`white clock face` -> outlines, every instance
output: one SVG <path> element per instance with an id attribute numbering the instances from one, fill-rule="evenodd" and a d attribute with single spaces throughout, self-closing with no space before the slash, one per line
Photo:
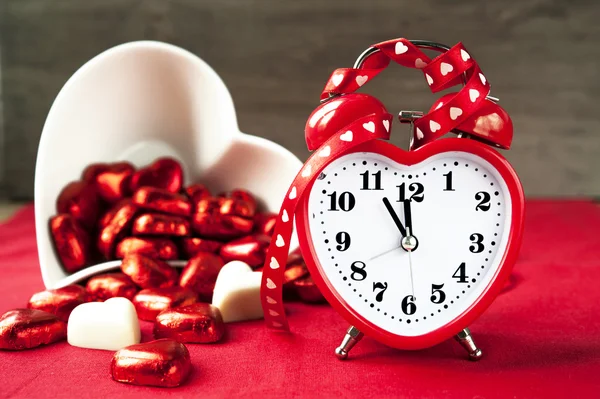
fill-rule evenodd
<path id="1" fill-rule="evenodd" d="M 466 152 L 448 152 L 437 155 L 409 168 L 379 154 L 359 152 L 346 155 L 329 164 L 316 181 L 310 193 L 308 204 L 309 227 L 318 261 L 326 278 L 347 304 L 370 322 L 391 333 L 404 336 L 419 336 L 448 324 L 471 306 L 487 287 L 497 271 L 506 248 L 511 222 L 511 206 L 508 188 L 497 170 L 481 157 Z"/>

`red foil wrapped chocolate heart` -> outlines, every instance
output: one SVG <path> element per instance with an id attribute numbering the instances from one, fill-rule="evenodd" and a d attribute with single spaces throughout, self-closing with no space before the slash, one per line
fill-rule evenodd
<path id="1" fill-rule="evenodd" d="M 94 163 L 87 166 L 82 173 L 81 179 L 86 182 L 95 184 L 97 176 L 101 173 L 107 171 L 111 169 L 111 165 L 107 163 Z"/>
<path id="2" fill-rule="evenodd" d="M 306 266 L 303 262 L 299 262 L 301 263 L 296 263 L 288 264 L 284 273 L 284 277 L 283 281 L 284 287 L 288 287 L 295 281 L 309 275 L 309 272 Z"/>
<path id="3" fill-rule="evenodd" d="M 91 228 L 95 225 L 99 209 L 98 197 L 94 185 L 81 181 L 74 181 L 66 185 L 61 191 L 58 197 L 56 205 L 57 213 L 67 213 L 71 215 L 86 228 Z"/>
<path id="4" fill-rule="evenodd" d="M 89 235 L 75 219 L 71 214 L 60 214 L 50 219 L 50 228 L 55 248 L 58 256 L 65 270 L 70 273 L 76 272 L 90 263 L 90 254 Z"/>
<path id="5" fill-rule="evenodd" d="M 35 309 L 16 309 L 7 312 L 0 317 L 0 349 L 9 350 L 20 350 L 34 348 L 43 344 L 50 344 L 67 338 L 67 325 L 53 314 L 43 311 Z"/>
<path id="6" fill-rule="evenodd" d="M 126 233 L 134 218 L 138 210 L 136 206 L 132 204 L 130 200 L 126 200 L 119 203 L 111 212 L 111 216 L 107 223 L 100 231 L 97 244 L 98 249 L 103 256 L 107 259 L 112 259 L 116 242 Z"/>
<path id="7" fill-rule="evenodd" d="M 131 203 L 131 200 L 128 198 L 120 201 L 108 208 L 101 212 L 97 222 L 97 226 L 96 226 L 99 232 L 103 228 L 110 223 L 116 213 L 123 205 L 127 203 Z"/>
<path id="8" fill-rule="evenodd" d="M 186 196 L 179 194 L 173 193 L 169 191 L 153 187 L 140 187 L 133 195 L 132 200 L 134 204 L 138 205 L 141 209 L 158 211 L 164 213 L 186 217 L 191 215 L 192 208 L 191 203 Z"/>
<path id="9" fill-rule="evenodd" d="M 265 235 L 257 234 L 258 235 L 247 236 L 225 244 L 221 248 L 219 253 L 220 255 L 226 263 L 235 260 L 239 260 L 244 262 L 254 268 L 260 267 L 264 264 L 266 253 L 270 243 L 270 237 Z"/>
<path id="10" fill-rule="evenodd" d="M 134 166 L 127 162 L 119 162 L 117 163 L 110 164 L 108 170 L 103 170 L 96 174 L 95 181 L 97 191 L 101 198 L 107 202 L 112 204 L 130 195 L 131 192 L 129 188 L 131 179 L 134 173 Z"/>
<path id="11" fill-rule="evenodd" d="M 153 288 L 144 289 L 136 294 L 132 301 L 136 309 L 138 316 L 141 320 L 154 321 L 157 315 L 164 310 L 181 306 L 186 306 L 197 302 L 198 298 L 197 294 L 191 290 L 183 287 L 173 286 L 175 287 Z"/>
<path id="12" fill-rule="evenodd" d="M 271 213 L 257 213 L 254 218 L 254 232 L 258 234 L 263 234 L 268 236 L 272 236 L 274 231 L 275 226 L 277 221 L 277 214 Z"/>
<path id="13" fill-rule="evenodd" d="M 211 196 L 211 194 L 207 187 L 202 184 L 193 184 L 185 188 L 185 191 L 187 195 L 194 204 L 203 199 Z"/>
<path id="14" fill-rule="evenodd" d="M 48 290 L 36 293 L 30 299 L 27 306 L 30 309 L 35 309 L 44 311 L 55 315 L 60 320 L 67 322 L 70 314 L 75 307 L 87 301 L 87 293 L 84 287 L 77 285 L 70 285 L 56 289 Z"/>
<path id="15" fill-rule="evenodd" d="M 183 254 L 187 259 L 191 258 L 200 252 L 206 252 L 217 253 L 223 244 L 220 242 L 202 238 L 193 237 L 191 238 L 182 238 L 180 247 Z"/>
<path id="16" fill-rule="evenodd" d="M 121 271 L 125 274 L 130 277 L 133 282 L 141 288 L 168 287 L 174 286 L 178 278 L 178 274 L 175 269 L 165 262 L 157 259 L 153 259 L 139 254 L 129 254 L 123 258 L 121 266 Z"/>
<path id="17" fill-rule="evenodd" d="M 203 301 L 211 301 L 216 280 L 219 273 L 224 264 L 223 260 L 217 255 L 207 252 L 200 252 L 188 261 L 181 274 L 179 280 L 179 285 L 190 289 L 197 293 Z"/>
<path id="18" fill-rule="evenodd" d="M 208 303 L 194 303 L 196 304 L 169 309 L 162 312 L 157 316 L 154 325 L 154 334 L 155 338 L 170 338 L 183 343 L 213 343 L 219 341 L 222 337 L 225 330 L 225 326 L 220 312 L 218 308 Z"/>
<path id="19" fill-rule="evenodd" d="M 160 339 L 158 340 L 129 346 L 118 351 L 114 354 L 111 364 L 111 370 L 112 378 L 116 381 L 136 385 L 167 387 L 176 387 L 183 383 L 191 369 L 190 354 L 185 345 L 171 339 Z"/>
<path id="20" fill-rule="evenodd" d="M 134 235 L 154 235 L 177 236 L 186 236 L 190 234 L 190 224 L 186 219 L 176 216 L 153 213 L 147 213 L 141 215 L 134 220 L 132 231 Z"/>
<path id="21" fill-rule="evenodd" d="M 307 276 L 302 278 L 301 278 L 294 281 L 293 284 L 296 291 L 301 300 L 308 303 L 322 303 L 326 301 L 314 282 L 311 276 Z"/>
<path id="22" fill-rule="evenodd" d="M 177 193 L 181 190 L 183 182 L 183 171 L 181 165 L 175 160 L 171 158 L 159 158 L 149 166 L 141 169 L 134 174 L 131 180 L 131 190 L 134 191 L 144 186 L 148 186 L 166 190 L 173 193 Z"/>
<path id="23" fill-rule="evenodd" d="M 110 298 L 117 297 L 124 297 L 131 300 L 135 296 L 138 291 L 138 288 L 128 276 L 122 273 L 108 273 L 92 277 L 87 283 L 86 288 L 89 300 L 94 301 L 104 301 Z"/>
<path id="24" fill-rule="evenodd" d="M 235 200 L 235 205 L 231 207 L 233 214 L 244 217 L 251 218 L 255 215 L 257 208 L 257 204 L 256 200 L 253 195 L 244 190 L 238 189 L 234 190 L 227 194 L 221 195 L 221 197 L 228 198 Z M 224 208 L 222 211 L 223 214 L 227 214 Z"/>
<path id="25" fill-rule="evenodd" d="M 222 240 L 228 240 L 240 237 L 251 232 L 254 224 L 253 219 L 248 219 L 243 217 L 230 214 L 223 215 L 221 212 L 221 207 L 226 199 L 222 198 L 211 198 L 201 199 L 195 206 L 195 212 L 192 218 L 192 227 L 201 237 Z"/>
<path id="26" fill-rule="evenodd" d="M 220 202 L 221 206 L 219 211 L 221 215 L 233 215 L 243 217 L 248 219 L 252 219 L 255 215 L 255 210 L 253 206 L 248 204 L 248 202 L 232 198 L 222 198 Z"/>
<path id="27" fill-rule="evenodd" d="M 128 237 L 120 241 L 116 248 L 115 255 L 118 258 L 122 258 L 129 254 L 139 254 L 153 258 L 156 258 L 164 260 L 173 260 L 178 259 L 178 249 L 176 245 L 172 240 L 163 238 L 132 237 Z"/>

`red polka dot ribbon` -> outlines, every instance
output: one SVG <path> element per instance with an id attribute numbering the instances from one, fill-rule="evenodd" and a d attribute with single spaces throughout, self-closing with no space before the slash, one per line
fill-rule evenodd
<path id="1" fill-rule="evenodd" d="M 432 141 L 455 128 L 469 118 L 482 104 L 489 92 L 490 86 L 475 61 L 460 43 L 432 60 L 416 46 L 406 39 L 397 39 L 373 45 L 380 50 L 368 57 L 360 68 L 337 68 L 331 75 L 321 95 L 322 100 L 334 95 L 354 92 L 386 68 L 391 59 L 401 65 L 422 70 L 429 87 L 433 93 L 463 83 L 463 74 L 466 78 L 464 87 L 453 97 L 437 108 L 415 122 L 414 139 L 420 145 Z M 281 207 L 263 269 L 261 292 L 261 299 L 265 320 L 268 326 L 275 329 L 288 331 L 289 327 L 283 304 L 282 291 L 285 270 L 293 228 L 293 219 L 299 202 L 306 190 L 328 164 L 354 147 L 374 139 L 389 139 L 392 115 L 371 114 L 358 119 L 336 132 L 311 155 L 293 181 L 286 194 Z"/>
<path id="2" fill-rule="evenodd" d="M 462 83 L 465 78 L 464 86 L 454 97 L 443 103 L 440 107 L 415 121 L 413 134 L 415 142 L 415 147 L 419 147 L 438 138 L 451 131 L 466 121 L 482 105 L 490 91 L 490 85 L 478 65 L 460 42 L 456 45 L 432 60 L 416 46 L 406 39 L 396 39 L 372 45 L 381 51 L 368 57 L 360 68 L 339 68 L 332 73 L 321 95 L 322 100 L 336 94 L 350 93 L 357 90 L 385 69 L 391 60 L 404 66 L 421 70 L 430 89 L 434 93 Z"/>

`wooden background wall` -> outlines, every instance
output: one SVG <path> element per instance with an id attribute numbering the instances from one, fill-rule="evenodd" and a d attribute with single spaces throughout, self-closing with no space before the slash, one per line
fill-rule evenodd
<path id="1" fill-rule="evenodd" d="M 267 137 L 289 148 L 303 159 L 307 156 L 302 130 L 307 116 L 317 104 L 319 93 L 330 72 L 336 67 L 351 66 L 357 55 L 371 43 L 401 36 L 442 42 L 450 45 L 462 40 L 494 84 L 493 92 L 513 117 L 516 129 L 514 148 L 506 154 L 521 176 L 528 196 L 600 196 L 600 64 L 600 2 L 593 0 L 451 0 L 149 0 L 0 0 L 0 36 L 3 122 L 0 128 L 0 184 L 11 199 L 32 198 L 34 161 L 40 133 L 52 100 L 73 71 L 97 53 L 123 42 L 142 39 L 155 39 L 179 45 L 199 55 L 221 75 L 233 95 L 242 131 Z M 398 67 L 389 69 L 366 90 L 380 97 L 392 114 L 403 109 L 427 109 L 434 99 L 416 73 Z M 406 131 L 396 127 L 393 142 L 405 145 Z"/>

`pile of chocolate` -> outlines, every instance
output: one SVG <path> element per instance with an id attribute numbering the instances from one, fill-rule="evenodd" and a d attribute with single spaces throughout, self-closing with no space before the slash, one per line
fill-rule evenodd
<path id="1" fill-rule="evenodd" d="M 219 342 L 225 330 L 223 319 L 218 308 L 210 304 L 218 274 L 226 263 L 237 260 L 247 263 L 255 272 L 262 269 L 277 215 L 259 212 L 256 199 L 248 191 L 238 190 L 213 196 L 204 185 L 198 184 L 183 187 L 183 172 L 180 164 L 171 158 L 162 158 L 137 171 L 130 163 L 94 164 L 86 168 L 80 181 L 69 183 L 61 192 L 57 200 L 57 215 L 51 218 L 50 227 L 57 255 L 66 271 L 72 273 L 105 260 L 122 259 L 121 271 L 93 276 L 83 285 L 73 285 L 34 294 L 25 309 L 11 310 L 0 317 L 0 349 L 21 350 L 63 340 L 67 337 L 67 322 L 73 309 L 86 302 L 101 302 L 119 296 L 132 301 L 139 319 L 153 322 L 155 341 L 128 346 L 115 353 L 112 365 L 112 376 L 117 381 L 146 385 L 175 386 L 181 383 L 189 370 L 189 353 L 183 343 Z M 313 303 L 324 301 L 308 272 L 300 253 L 296 251 L 290 255 L 286 266 L 284 290 L 286 297 Z M 154 359 L 179 357 L 180 370 L 170 378 L 160 375 L 148 376 L 148 370 L 155 369 L 155 363 L 147 364 L 142 372 L 130 370 L 132 356 L 141 351 L 155 354 Z M 168 264 L 172 260 L 188 260 L 181 272 Z"/>
<path id="2" fill-rule="evenodd" d="M 181 165 L 172 158 L 160 158 L 149 166 L 136 170 L 128 161 L 109 164 L 92 164 L 84 170 L 81 180 L 69 183 L 59 194 L 56 206 L 58 214 L 51 219 L 50 227 L 57 254 L 66 272 L 73 273 L 93 264 L 108 260 L 121 259 L 133 254 L 142 255 L 136 261 L 147 261 L 190 260 L 180 278 L 180 284 L 185 287 L 190 286 L 206 299 L 210 299 L 210 287 L 223 263 L 235 260 L 243 261 L 257 271 L 262 268 L 276 220 L 277 214 L 259 212 L 257 202 L 253 195 L 241 189 L 213 196 L 204 185 L 198 183 L 183 188 L 184 175 Z M 285 291 L 288 296 L 295 294 L 306 302 L 321 302 L 322 298 L 311 279 L 299 253 L 293 253 L 288 262 Z M 196 272 L 199 263 L 209 265 Z M 200 284 L 196 280 L 204 282 L 207 286 L 199 289 Z M 216 260 L 207 254 L 215 254 L 222 262 Z"/>

